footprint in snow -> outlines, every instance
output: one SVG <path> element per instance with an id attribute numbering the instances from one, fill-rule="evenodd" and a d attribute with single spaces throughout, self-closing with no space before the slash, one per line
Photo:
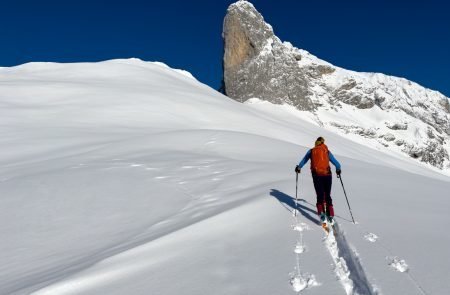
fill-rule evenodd
<path id="1" fill-rule="evenodd" d="M 319 285 L 315 278 L 315 276 L 311 274 L 291 274 L 290 284 L 295 292 L 299 292 L 307 288 Z"/>
<path id="2" fill-rule="evenodd" d="M 305 252 L 306 250 L 306 249 L 305 245 L 301 244 L 302 243 L 297 243 L 294 249 L 294 253 L 299 254 L 301 254 Z"/>
<path id="3" fill-rule="evenodd" d="M 301 232 L 306 231 L 310 229 L 308 225 L 306 223 L 300 222 L 302 223 L 299 223 L 292 225 L 292 227 L 294 231 L 298 231 Z"/>
<path id="4" fill-rule="evenodd" d="M 389 263 L 389 265 L 397 271 L 402 273 L 408 271 L 408 266 L 405 260 L 401 259 L 400 259 L 397 257 L 387 257 L 387 259 Z"/>
<path id="5" fill-rule="evenodd" d="M 379 237 L 373 233 L 368 233 L 364 235 L 364 238 L 365 240 L 373 243 L 376 242 Z"/>

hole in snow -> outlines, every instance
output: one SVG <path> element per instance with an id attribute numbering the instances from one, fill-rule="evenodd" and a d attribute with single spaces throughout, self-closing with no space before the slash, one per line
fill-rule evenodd
<path id="1" fill-rule="evenodd" d="M 315 278 L 315 276 L 311 274 L 294 274 L 296 275 L 291 275 L 290 283 L 292 287 L 295 292 L 299 292 L 307 288 L 319 285 Z"/>
<path id="2" fill-rule="evenodd" d="M 364 238 L 365 240 L 373 243 L 377 241 L 378 237 L 378 236 L 372 233 L 366 233 L 368 234 L 364 235 Z"/>
<path id="3" fill-rule="evenodd" d="M 397 257 L 387 257 L 388 261 L 389 261 L 389 265 L 397 271 L 400 272 L 404 272 L 408 271 L 408 266 L 405 260 L 401 259 L 400 259 Z"/>

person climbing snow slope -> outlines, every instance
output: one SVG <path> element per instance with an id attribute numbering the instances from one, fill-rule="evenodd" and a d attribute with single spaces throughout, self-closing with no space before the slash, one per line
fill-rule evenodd
<path id="1" fill-rule="evenodd" d="M 325 141 L 323 137 L 319 137 L 315 142 L 314 148 L 310 149 L 295 168 L 295 173 L 301 173 L 301 170 L 306 163 L 311 159 L 311 170 L 314 187 L 316 192 L 317 200 L 316 205 L 318 214 L 322 223 L 322 225 L 325 229 L 327 222 L 332 225 L 334 224 L 334 215 L 333 202 L 331 196 L 332 178 L 332 174 L 329 162 L 331 162 L 336 168 L 336 173 L 339 177 L 341 173 L 341 166 L 325 144 Z"/>

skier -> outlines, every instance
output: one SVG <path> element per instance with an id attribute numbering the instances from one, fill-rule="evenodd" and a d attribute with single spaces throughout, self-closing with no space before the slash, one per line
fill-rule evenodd
<path id="1" fill-rule="evenodd" d="M 318 137 L 315 143 L 315 147 L 309 150 L 299 164 L 295 168 L 295 173 L 301 173 L 301 169 L 311 158 L 311 169 L 315 191 L 316 191 L 317 199 L 316 208 L 317 206 L 317 212 L 320 217 L 323 226 L 325 229 L 327 220 L 332 226 L 334 223 L 334 212 L 332 200 L 330 193 L 331 193 L 332 179 L 332 175 L 329 163 L 330 161 L 336 168 L 336 173 L 339 177 L 341 173 L 341 166 L 325 144 L 325 141 L 323 137 Z"/>

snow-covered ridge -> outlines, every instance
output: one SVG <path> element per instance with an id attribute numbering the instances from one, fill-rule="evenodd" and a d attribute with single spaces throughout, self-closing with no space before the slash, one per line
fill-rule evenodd
<path id="1" fill-rule="evenodd" d="M 318 124 L 358 141 L 389 152 L 399 152 L 443 170 L 450 170 L 450 103 L 448 98 L 436 91 L 428 89 L 406 79 L 377 73 L 356 72 L 337 67 L 301 49 L 295 48 L 290 42 L 283 42 L 274 35 L 273 31 L 253 5 L 244 0 L 231 5 L 224 22 L 225 53 L 224 62 L 224 73 L 225 89 L 228 95 L 242 102 L 252 98 L 264 99 L 277 104 L 288 104 L 294 106 L 300 110 L 314 113 Z M 233 53 L 233 48 L 241 49 Z"/>
<path id="2" fill-rule="evenodd" d="M 93 62 L 64 63 L 52 62 L 31 62 L 11 67 L 0 67 L 0 74 L 9 74 L 18 73 L 25 74 L 38 73 L 42 75 L 44 71 L 53 71 L 66 68 L 67 65 L 71 65 L 72 67 L 76 65 L 80 67 L 86 66 L 87 67 L 94 64 L 121 64 L 134 66 L 146 68 L 146 67 L 150 69 L 156 65 L 171 71 L 172 72 L 177 72 L 185 76 L 194 79 L 196 78 L 189 72 L 185 70 L 180 69 L 176 69 L 170 68 L 167 64 L 160 62 L 154 62 L 144 61 L 138 58 L 129 58 L 127 59 L 115 59 L 102 61 L 93 63 Z"/>

